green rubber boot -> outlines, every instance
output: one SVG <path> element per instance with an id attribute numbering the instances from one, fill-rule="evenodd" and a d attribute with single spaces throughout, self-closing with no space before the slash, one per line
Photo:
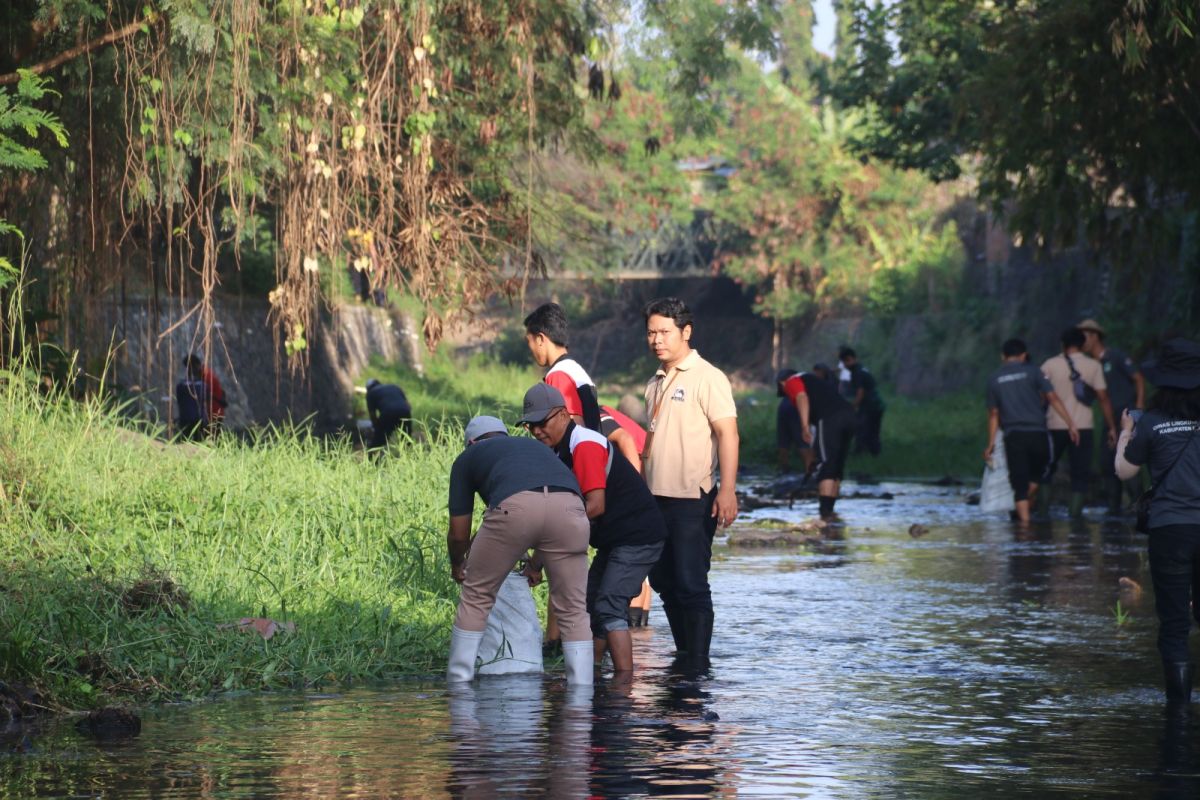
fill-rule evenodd
<path id="1" fill-rule="evenodd" d="M 1083 515 L 1084 495 L 1081 493 L 1076 493 L 1072 492 L 1069 501 L 1069 517 L 1072 519 L 1080 519 Z"/>

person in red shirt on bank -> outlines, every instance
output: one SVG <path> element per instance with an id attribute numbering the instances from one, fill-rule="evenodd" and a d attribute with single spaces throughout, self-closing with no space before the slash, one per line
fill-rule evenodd
<path id="1" fill-rule="evenodd" d="M 213 371 L 203 364 L 202 360 L 196 354 L 190 354 L 185 360 L 185 368 L 197 370 L 206 389 L 207 405 L 207 436 L 214 437 L 220 430 L 228 403 L 221 383 Z"/>

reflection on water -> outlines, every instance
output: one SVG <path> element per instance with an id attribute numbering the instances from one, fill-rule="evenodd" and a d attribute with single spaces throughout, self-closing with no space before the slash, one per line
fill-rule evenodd
<path id="1" fill-rule="evenodd" d="M 437 680 L 330 694 L 245 695 L 194 706 L 149 710 L 140 739 L 100 747 L 61 722 L 0 737 L 0 797 L 392 797 L 402 798 L 599 797 L 941 797 L 1076 794 L 1085 796 L 1200 797 L 1199 723 L 1169 726 L 1161 713 L 1151 594 L 1144 559 L 1145 540 L 1120 523 L 1055 521 L 1019 534 L 1005 522 L 983 520 L 956 490 L 886 485 L 894 501 L 847 501 L 838 506 L 848 522 L 840 535 L 817 546 L 786 551 L 720 551 L 712 572 L 718 615 L 710 674 L 686 676 L 672 668 L 666 627 L 635 631 L 639 673 L 633 685 L 598 684 L 590 695 L 567 689 L 559 677 L 497 676 L 450 689 Z M 1116 624 L 1117 580 L 1126 575 L 1146 587 L 1143 598 L 1120 596 L 1129 621 Z M 815 509 L 799 505 L 795 510 L 763 509 L 758 515 L 806 517 Z M 906 533 L 914 521 L 931 529 L 917 540 Z"/>

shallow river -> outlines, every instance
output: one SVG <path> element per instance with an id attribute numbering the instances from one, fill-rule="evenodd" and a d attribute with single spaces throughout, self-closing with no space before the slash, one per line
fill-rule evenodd
<path id="1" fill-rule="evenodd" d="M 60 722 L 41 735 L 6 741 L 0 756 L 0 797 L 412 797 L 881 797 L 940 798 L 1026 796 L 1200 797 L 1200 721 L 1177 730 L 1163 724 L 1145 543 L 1126 523 L 1054 521 L 1019 536 L 1007 521 L 988 519 L 964 503 L 964 490 L 888 484 L 860 488 L 865 493 L 893 492 L 895 500 L 843 500 L 838 506 L 847 523 L 841 534 L 815 545 L 774 551 L 718 549 L 712 575 L 717 618 L 711 674 L 688 681 L 669 672 L 670 636 L 658 607 L 652 613 L 653 628 L 635 633 L 639 672 L 632 690 L 599 685 L 590 701 L 567 698 L 560 674 L 541 678 L 486 678 L 451 691 L 438 679 L 325 694 L 243 695 L 198 705 L 149 710 L 139 739 L 96 745 Z M 808 518 L 816 505 L 798 503 L 795 509 L 761 509 L 750 516 Z M 1147 587 L 1143 598 L 1117 592 L 1122 575 Z M 919 539 L 907 533 L 912 522 L 929 527 Z"/>

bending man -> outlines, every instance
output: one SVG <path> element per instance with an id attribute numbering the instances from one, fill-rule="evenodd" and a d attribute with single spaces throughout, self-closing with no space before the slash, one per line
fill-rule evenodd
<path id="1" fill-rule="evenodd" d="M 591 685 L 593 677 L 591 639 L 585 605 L 589 525 L 577 482 L 571 472 L 552 454 L 534 440 L 508 437 L 505 424 L 495 417 L 478 416 L 466 426 L 466 449 L 454 462 L 450 474 L 448 547 L 452 578 L 463 586 L 452 633 L 447 681 L 471 681 L 487 619 L 505 577 L 529 548 L 536 548 L 551 578 L 550 605 L 558 616 L 564 642 L 563 649 L 568 685 Z M 475 493 L 481 497 L 487 508 L 473 541 L 470 532 Z"/>

